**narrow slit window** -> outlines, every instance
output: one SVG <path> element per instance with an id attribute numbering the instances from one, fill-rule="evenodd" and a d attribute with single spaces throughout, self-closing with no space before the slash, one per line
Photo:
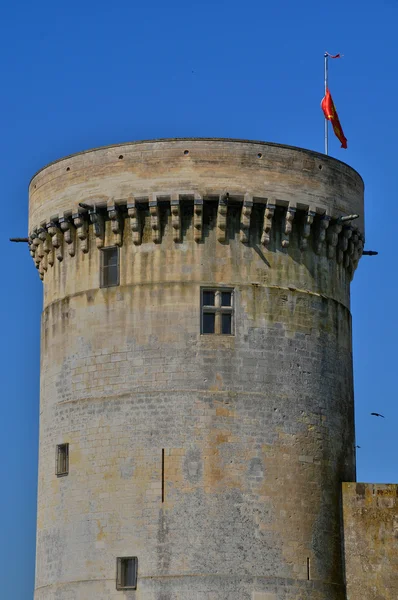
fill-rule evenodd
<path id="1" fill-rule="evenodd" d="M 117 560 L 117 572 L 116 587 L 118 590 L 131 589 L 136 589 L 137 585 L 137 571 L 138 561 L 137 557 L 118 557 Z"/>
<path id="2" fill-rule="evenodd" d="M 161 497 L 162 503 L 164 503 L 165 495 L 165 449 L 162 449 L 162 464 L 161 483 Z"/>
<path id="3" fill-rule="evenodd" d="M 56 476 L 63 476 L 68 475 L 69 471 L 69 444 L 63 444 L 57 445 L 56 462 Z"/>
<path id="4" fill-rule="evenodd" d="M 100 283 L 101 287 L 110 287 L 119 285 L 119 247 L 110 247 L 101 249 L 101 281 Z"/>
<path id="5" fill-rule="evenodd" d="M 234 294 L 233 290 L 207 289 L 201 289 L 201 334 L 229 335 L 233 335 L 234 331 Z"/>

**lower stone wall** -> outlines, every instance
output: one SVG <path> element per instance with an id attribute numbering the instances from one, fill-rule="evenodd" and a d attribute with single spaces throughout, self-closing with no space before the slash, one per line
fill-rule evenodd
<path id="1" fill-rule="evenodd" d="M 396 600 L 398 596 L 398 484 L 343 483 L 343 501 L 344 535 L 347 593 L 347 600 Z"/>
<path id="2" fill-rule="evenodd" d="M 332 299 L 303 291 L 239 284 L 234 284 L 235 335 L 218 336 L 200 334 L 200 284 L 176 283 L 165 285 L 152 284 L 92 290 L 49 305 L 43 312 L 36 583 L 35 600 L 105 600 L 133 598 L 143 600 L 345 600 L 342 571 L 340 502 L 341 482 L 354 478 L 350 315 L 348 309 Z M 138 592 L 116 591 L 116 557 L 138 557 Z M 57 477 L 55 470 L 56 446 L 69 443 L 69 476 Z"/>
<path id="3" fill-rule="evenodd" d="M 231 575 L 207 576 L 200 576 L 184 577 L 161 577 L 139 578 L 136 591 L 116 591 L 114 581 L 107 580 L 97 581 L 78 581 L 49 587 L 45 587 L 36 590 L 35 600 L 167 600 L 320 600 L 340 600 L 344 591 L 341 586 L 312 581 L 299 581 L 291 579 L 272 577 L 239 577 Z"/>

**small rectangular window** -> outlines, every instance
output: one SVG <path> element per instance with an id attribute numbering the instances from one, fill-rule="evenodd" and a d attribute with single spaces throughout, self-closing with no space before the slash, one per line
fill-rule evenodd
<path id="1" fill-rule="evenodd" d="M 119 285 L 119 247 L 110 247 L 101 249 L 101 281 L 100 283 L 101 287 L 108 287 L 115 286 Z"/>
<path id="2" fill-rule="evenodd" d="M 201 289 L 201 334 L 233 335 L 234 321 L 234 295 L 233 290 L 217 289 Z"/>
<path id="3" fill-rule="evenodd" d="M 56 476 L 63 476 L 68 475 L 69 469 L 69 444 L 64 444 L 57 445 L 56 464 Z"/>
<path id="4" fill-rule="evenodd" d="M 136 589 L 137 585 L 137 571 L 138 561 L 137 557 L 118 557 L 117 560 L 117 572 L 116 587 L 118 590 L 131 589 Z"/>

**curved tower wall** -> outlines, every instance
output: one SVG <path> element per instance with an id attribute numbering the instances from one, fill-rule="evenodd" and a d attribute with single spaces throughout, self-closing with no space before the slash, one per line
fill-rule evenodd
<path id="1" fill-rule="evenodd" d="M 35 600 L 177 600 L 220 599 L 263 600 L 344 600 L 340 527 L 340 483 L 355 480 L 351 327 L 349 285 L 363 248 L 363 218 L 346 225 L 337 221 L 339 216 L 363 212 L 363 183 L 357 172 L 330 157 L 295 148 L 255 142 L 187 139 L 134 143 L 93 150 L 55 162 L 36 174 L 30 183 L 30 251 L 45 285 L 42 336 L 39 482 Z M 234 291 L 234 335 L 201 335 L 201 288 Z M 100 248 L 119 246 L 120 282 L 116 287 L 100 288 Z M 116 558 L 138 557 L 137 591 L 116 590 Z M 55 446 L 69 443 L 69 475 L 55 476 Z"/>

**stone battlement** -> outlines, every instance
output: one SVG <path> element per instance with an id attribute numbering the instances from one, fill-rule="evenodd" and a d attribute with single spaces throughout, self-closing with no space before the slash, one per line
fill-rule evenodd
<path id="1" fill-rule="evenodd" d="M 77 252 L 88 253 L 91 247 L 102 249 L 105 245 L 106 224 L 109 223 L 111 232 L 106 244 L 122 247 L 126 230 L 130 230 L 133 244 L 137 246 L 150 241 L 159 245 L 166 234 L 171 235 L 176 244 L 182 243 L 187 237 L 189 229 L 193 229 L 193 238 L 196 243 L 204 243 L 204 229 L 217 227 L 217 241 L 224 244 L 237 233 L 243 244 L 258 243 L 270 251 L 287 250 L 292 242 L 302 252 L 311 250 L 343 265 L 352 275 L 362 254 L 364 243 L 364 236 L 357 226 L 341 222 L 340 215 L 328 215 L 324 207 L 315 205 L 299 208 L 292 202 L 288 202 L 271 197 L 254 197 L 249 193 L 242 195 L 219 191 L 205 196 L 193 191 L 169 192 L 151 193 L 137 198 L 131 196 L 123 200 L 94 203 L 83 208 L 78 205 L 38 225 L 30 231 L 29 242 L 30 252 L 42 280 L 48 268 L 53 266 L 55 260 L 62 261 L 66 252 L 73 257 Z M 183 227 L 182 218 L 183 211 L 188 226 Z M 213 212 L 215 219 L 206 218 L 206 206 L 208 210 L 207 218 Z"/>

